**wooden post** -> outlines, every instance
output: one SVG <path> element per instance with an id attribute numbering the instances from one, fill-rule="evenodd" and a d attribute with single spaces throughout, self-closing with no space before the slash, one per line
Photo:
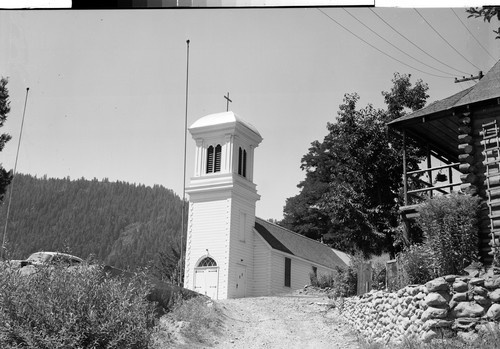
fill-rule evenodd
<path id="1" fill-rule="evenodd" d="M 429 169 L 433 166 L 432 165 L 431 161 L 430 148 L 428 144 L 426 148 L 427 152 L 426 156 L 427 160 L 427 168 Z M 433 186 L 433 181 L 432 174 L 432 170 L 429 170 L 427 172 L 431 189 Z M 429 195 L 431 199 L 433 196 L 433 190 L 430 190 Z"/>
<path id="2" fill-rule="evenodd" d="M 451 165 L 448 170 L 449 172 L 448 176 L 449 180 L 449 183 L 452 184 L 453 182 L 453 177 L 452 175 L 453 173 Z M 453 186 L 451 186 L 449 190 L 451 195 L 451 193 L 453 190 Z"/>
<path id="3" fill-rule="evenodd" d="M 403 197 L 404 195 L 404 205 L 407 206 L 408 204 L 408 196 L 407 173 L 406 154 L 406 132 L 407 131 L 403 130 L 403 178 L 404 192 Z"/>

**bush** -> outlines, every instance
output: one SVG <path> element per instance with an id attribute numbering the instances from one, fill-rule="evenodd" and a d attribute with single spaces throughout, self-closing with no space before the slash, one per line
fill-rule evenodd
<path id="1" fill-rule="evenodd" d="M 417 221 L 423 232 L 426 239 L 425 245 L 427 246 L 432 260 L 432 267 L 437 275 L 456 274 L 463 273 L 463 269 L 473 262 L 478 261 L 478 228 L 479 198 L 467 195 L 451 194 L 451 195 L 436 197 L 425 202 L 420 209 L 420 215 Z"/>
<path id="2" fill-rule="evenodd" d="M 354 265 L 350 265 L 346 268 L 336 266 L 334 272 L 327 274 L 320 274 L 316 276 L 311 272 L 310 277 L 311 285 L 317 287 L 324 289 L 329 288 L 333 297 L 346 297 L 356 295 L 357 291 L 357 267 Z"/>
<path id="3" fill-rule="evenodd" d="M 129 279 L 103 277 L 102 267 L 85 265 L 67 268 L 60 266 L 44 266 L 36 268 L 35 272 L 29 275 L 23 275 L 16 269 L 11 269 L 7 265 L 0 267 L 0 348 L 35 348 L 39 349 L 74 348 L 148 348 L 155 321 L 153 314 L 153 305 L 145 300 L 151 286 L 140 275 Z"/>
<path id="4" fill-rule="evenodd" d="M 437 276 L 433 271 L 433 265 L 429 249 L 425 244 L 416 244 L 408 247 L 398 254 L 396 258 L 398 267 L 398 278 L 395 285 L 397 290 L 411 284 L 423 284 Z"/>
<path id="5" fill-rule="evenodd" d="M 181 331 L 184 337 L 193 342 L 202 343 L 208 343 L 213 335 L 219 334 L 223 324 L 223 316 L 220 310 L 212 301 L 205 297 L 197 297 L 179 303 L 168 316 L 169 318 L 178 323 L 181 322 L 185 323 Z"/>

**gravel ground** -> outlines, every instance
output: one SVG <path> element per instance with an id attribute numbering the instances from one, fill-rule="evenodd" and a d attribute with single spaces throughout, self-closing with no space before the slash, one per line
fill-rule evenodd
<path id="1" fill-rule="evenodd" d="M 313 348 L 317 349 L 328 348 L 356 349 L 360 348 L 357 338 L 353 331 L 339 316 L 337 311 L 328 306 L 328 298 L 320 295 L 305 295 L 296 294 L 283 296 L 246 298 L 216 301 L 225 314 L 225 327 L 220 336 L 213 340 L 213 348 L 221 349 L 234 348 L 254 349 L 261 348 Z"/>

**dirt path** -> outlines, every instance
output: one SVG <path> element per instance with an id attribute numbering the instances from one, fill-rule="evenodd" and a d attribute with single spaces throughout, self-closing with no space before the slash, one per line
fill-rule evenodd
<path id="1" fill-rule="evenodd" d="M 225 314 L 225 328 L 220 337 L 216 339 L 213 348 L 219 349 L 236 348 L 252 349 L 263 348 L 310 348 L 319 349 L 326 348 L 359 349 L 357 340 L 351 328 L 341 321 L 336 310 L 332 309 L 328 310 L 326 305 L 327 298 L 315 296 L 284 296 L 282 297 L 262 297 L 226 300 L 217 302 Z"/>

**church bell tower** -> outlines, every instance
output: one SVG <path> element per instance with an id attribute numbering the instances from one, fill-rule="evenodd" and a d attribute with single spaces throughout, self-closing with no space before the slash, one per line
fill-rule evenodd
<path id="1" fill-rule="evenodd" d="M 207 295 L 214 299 L 221 299 L 243 297 L 252 295 L 253 265 L 253 228 L 255 224 L 255 204 L 260 197 L 253 182 L 254 150 L 263 139 L 256 128 L 229 111 L 203 117 L 192 124 L 189 130 L 196 144 L 194 174 L 186 191 L 189 195 L 189 211 L 186 252 L 184 287 Z"/>

